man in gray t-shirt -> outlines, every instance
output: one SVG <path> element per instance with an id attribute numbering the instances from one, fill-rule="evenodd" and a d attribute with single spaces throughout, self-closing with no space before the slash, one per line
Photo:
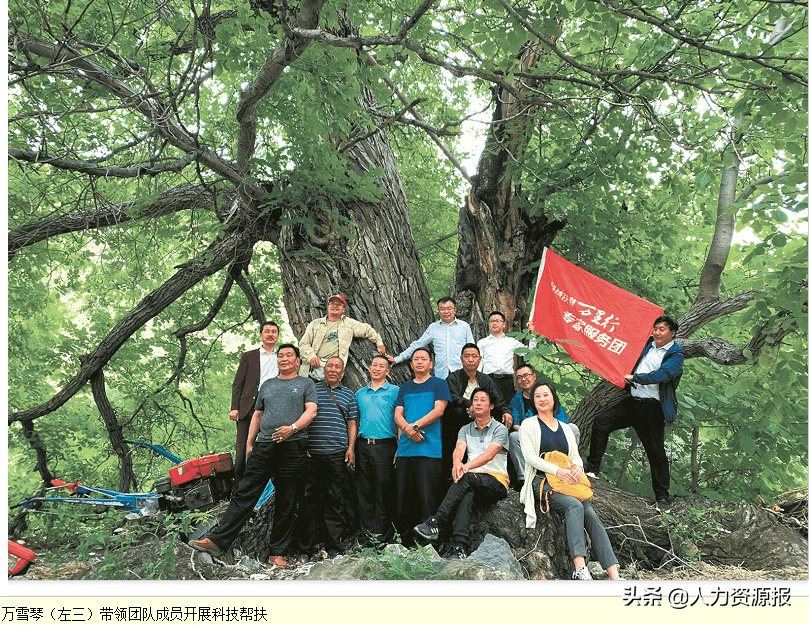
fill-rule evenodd
<path id="1" fill-rule="evenodd" d="M 268 442 L 273 440 L 273 433 L 282 426 L 291 426 L 300 416 L 307 401 L 317 403 L 317 393 L 315 383 L 311 379 L 297 376 L 288 379 L 272 378 L 265 381 L 260 388 L 256 401 L 255 410 L 261 412 L 259 431 L 256 440 L 260 442 Z M 284 440 L 293 441 L 307 438 L 306 429 L 300 429 Z"/>
<path id="2" fill-rule="evenodd" d="M 252 418 L 246 447 L 247 459 L 245 474 L 239 484 L 223 517 L 207 537 L 188 542 L 193 548 L 219 556 L 228 549 L 251 514 L 270 478 L 275 488 L 275 505 L 269 546 L 269 562 L 280 568 L 289 567 L 285 556 L 289 555 L 295 533 L 295 512 L 300 481 L 304 471 L 307 449 L 307 438 L 305 430 L 317 414 L 317 392 L 312 379 L 298 377 L 297 368 L 300 364 L 299 348 L 286 343 L 276 350 L 279 376 L 265 381 L 260 388 Z"/>

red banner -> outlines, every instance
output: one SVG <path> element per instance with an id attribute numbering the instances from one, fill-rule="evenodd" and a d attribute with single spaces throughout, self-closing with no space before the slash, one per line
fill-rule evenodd
<path id="1" fill-rule="evenodd" d="M 651 334 L 654 320 L 663 313 L 663 309 L 580 268 L 546 248 L 539 272 L 531 319 L 535 331 L 562 346 L 574 360 L 619 386 L 625 385 L 624 375 L 629 374 Z"/>

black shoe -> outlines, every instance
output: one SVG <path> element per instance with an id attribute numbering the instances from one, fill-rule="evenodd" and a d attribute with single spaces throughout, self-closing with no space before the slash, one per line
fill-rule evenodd
<path id="1" fill-rule="evenodd" d="M 437 520 L 433 515 L 424 522 L 418 525 L 413 528 L 417 534 L 426 539 L 432 541 L 437 540 L 440 532 L 439 528 L 439 524 Z"/>
<path id="2" fill-rule="evenodd" d="M 341 555 L 341 552 L 335 549 L 329 549 L 327 552 L 327 558 L 330 559 L 334 559 L 340 555 Z"/>
<path id="3" fill-rule="evenodd" d="M 308 563 L 309 561 L 313 559 L 310 553 L 300 553 L 297 559 L 299 563 L 304 564 Z"/>
<path id="4" fill-rule="evenodd" d="M 589 463 L 590 462 L 585 461 L 583 469 L 585 474 L 589 477 L 598 478 L 599 470 Z"/>
<path id="5" fill-rule="evenodd" d="M 447 557 L 448 560 L 465 559 L 467 558 L 467 554 L 465 548 L 458 544 L 457 544 L 452 547 Z"/>
<path id="6" fill-rule="evenodd" d="M 519 493 L 522 489 L 524 485 L 524 480 L 516 480 L 514 484 L 514 489 Z"/>
<path id="7" fill-rule="evenodd" d="M 672 506 L 672 502 L 666 497 L 661 497 L 657 499 L 656 504 L 657 509 L 661 511 L 668 511 Z"/>

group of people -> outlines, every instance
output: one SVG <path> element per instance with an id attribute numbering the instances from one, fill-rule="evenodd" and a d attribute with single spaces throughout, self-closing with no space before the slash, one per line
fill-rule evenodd
<path id="1" fill-rule="evenodd" d="M 322 543 L 330 558 L 344 551 L 349 507 L 355 508 L 362 544 L 377 547 L 392 541 L 396 532 L 404 544 L 412 544 L 417 535 L 428 542 L 446 538 L 448 558 L 464 558 L 469 547 L 472 510 L 504 499 L 511 484 L 508 464 L 525 510 L 527 527 L 535 526 L 543 479 L 547 472 L 573 484 L 586 472 L 597 476 L 610 432 L 634 426 L 650 459 L 658 507 L 670 508 L 668 464 L 663 443 L 663 429 L 676 415 L 675 390 L 682 371 L 682 350 L 673 340 L 678 325 L 667 315 L 655 321 L 653 337 L 627 380 L 633 391 L 623 402 L 595 419 L 589 458 L 584 463 L 578 449 L 579 429 L 569 421 L 551 382 L 537 380 L 537 372 L 514 352 L 522 344 L 505 334 L 506 316 L 497 310 L 489 315 L 490 334 L 475 344 L 469 324 L 457 318 L 455 301 L 447 296 L 438 301 L 439 319 L 397 356 L 387 353 L 381 336 L 371 326 L 346 316 L 346 299 L 340 294 L 329 297 L 327 315 L 310 323 L 298 346 L 287 343 L 277 346 L 279 326 L 270 320 L 261 326 L 262 347 L 243 353 L 234 381 L 230 418 L 237 423 L 234 494 L 225 514 L 207 536 L 189 543 L 196 549 L 218 555 L 229 549 L 271 478 L 276 491 L 269 561 L 280 568 L 288 567 L 293 555 L 303 562 L 315 556 L 313 550 Z M 585 564 L 585 530 L 589 534 L 594 554 L 611 579 L 619 579 L 617 561 L 605 531 L 589 502 L 553 491 L 548 498 L 552 510 L 565 514 L 568 545 L 575 568 L 573 579 L 591 579 Z M 378 352 L 368 365 L 369 383 L 353 393 L 342 381 L 353 338 L 373 340 Z M 408 360 L 414 377 L 398 388 L 387 380 L 392 366 Z M 562 470 L 543 459 L 551 449 L 565 452 L 576 466 Z"/>

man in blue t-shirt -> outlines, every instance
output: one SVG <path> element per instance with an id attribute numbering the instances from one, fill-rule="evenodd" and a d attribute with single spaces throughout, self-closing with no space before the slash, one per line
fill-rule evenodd
<path id="1" fill-rule="evenodd" d="M 412 527 L 435 510 L 441 499 L 441 426 L 440 419 L 451 396 L 446 381 L 431 375 L 432 357 L 427 349 L 419 348 L 414 351 L 411 361 L 414 378 L 401 386 L 395 403 L 394 419 L 401 432 L 399 439 L 397 457 L 397 526 L 404 542 L 412 542 Z"/>

